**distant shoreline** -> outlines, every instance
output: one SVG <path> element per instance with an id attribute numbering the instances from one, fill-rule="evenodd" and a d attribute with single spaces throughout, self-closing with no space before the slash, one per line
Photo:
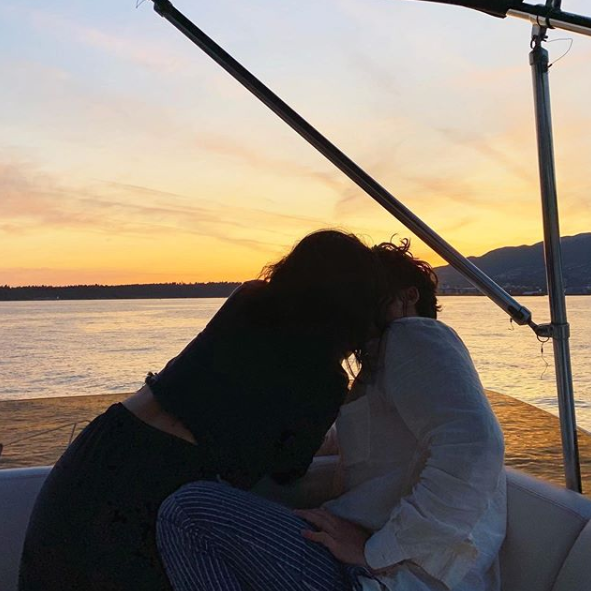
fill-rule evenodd
<path id="1" fill-rule="evenodd" d="M 7 285 L 0 285 L 0 301 L 106 300 L 133 299 L 220 298 L 228 297 L 241 282 L 223 281 L 186 283 L 180 282 L 116 285 L 80 285 L 60 286 L 36 285 L 12 287 Z M 543 244 L 539 242 L 533 245 L 501 247 L 477 257 L 468 259 L 513 296 L 547 296 L 546 275 Z M 591 232 L 561 238 L 563 265 L 563 276 L 566 295 L 580 296 L 591 295 Z M 438 296 L 482 296 L 459 272 L 449 265 L 434 268 L 439 280 Z"/>
<path id="2" fill-rule="evenodd" d="M 180 292 L 160 290 L 156 293 L 147 291 L 135 293 L 116 293 L 116 287 L 128 287 L 126 286 L 113 286 L 113 293 L 98 293 L 93 289 L 86 293 L 82 290 L 72 293 L 59 293 L 60 288 L 51 288 L 56 291 L 51 295 L 35 294 L 36 288 L 26 288 L 28 293 L 1 293 L 7 288 L 0 288 L 0 302 L 18 302 L 26 301 L 35 302 L 84 301 L 97 301 L 178 299 L 194 299 L 225 298 L 229 297 L 236 287 L 241 284 L 237 283 L 230 288 L 222 288 L 210 290 L 195 290 Z M 463 290 L 453 291 L 446 289 L 444 293 L 437 293 L 438 297 L 485 297 L 483 293 L 467 292 Z M 527 293 L 508 291 L 514 297 L 547 297 L 547 293 Z M 569 296 L 589 296 L 591 293 L 575 292 L 565 294 Z M 24 288 L 8 288 L 12 290 L 19 290 Z"/>
<path id="3" fill-rule="evenodd" d="M 105 285 L 81 285 L 57 287 L 53 286 L 28 286 L 20 287 L 0 286 L 0 301 L 50 301 L 73 300 L 114 300 L 153 299 L 224 298 L 229 296 L 240 284 L 239 282 L 210 282 L 206 283 L 191 283 L 139 284 L 111 286 Z"/>

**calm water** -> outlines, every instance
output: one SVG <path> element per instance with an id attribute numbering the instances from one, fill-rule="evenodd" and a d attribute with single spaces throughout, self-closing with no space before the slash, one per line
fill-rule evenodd
<path id="1" fill-rule="evenodd" d="M 220 299 L 192 299 L 185 300 L 63 301 L 25 302 L 0 302 L 0 399 L 8 399 L 132 392 L 140 386 L 147 371 L 157 371 L 202 329 L 224 300 Z M 508 318 L 484 297 L 444 297 L 441 319 L 455 328 L 470 349 L 485 386 L 556 413 L 552 344 L 547 342 L 542 356 L 540 344 L 530 329 L 510 325 Z M 591 431 L 591 297 L 568 297 L 568 308 L 572 332 L 571 347 L 579 425 Z M 540 324 L 548 319 L 546 298 L 523 297 L 519 300 L 533 312 L 534 320 Z"/>

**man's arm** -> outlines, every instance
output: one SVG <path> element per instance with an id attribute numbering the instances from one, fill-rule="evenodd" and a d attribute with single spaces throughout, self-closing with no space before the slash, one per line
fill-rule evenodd
<path id="1" fill-rule="evenodd" d="M 464 544 L 487 508 L 492 494 L 496 489 L 503 469 L 504 449 L 502 433 L 486 399 L 477 374 L 467 351 L 458 336 L 443 324 L 433 323 L 432 327 L 415 326 L 410 322 L 391 328 L 387 350 L 384 388 L 387 400 L 397 411 L 416 438 L 423 457 L 417 460 L 417 473 L 408 492 L 393 508 L 388 522 L 368 540 L 365 546 L 365 555 L 370 566 L 377 570 L 445 547 Z M 466 547 L 465 551 L 470 552 L 475 549 Z"/>

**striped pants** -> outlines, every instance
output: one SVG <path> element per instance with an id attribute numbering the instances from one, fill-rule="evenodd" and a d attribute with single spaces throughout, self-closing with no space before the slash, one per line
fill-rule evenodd
<path id="1" fill-rule="evenodd" d="M 160 554 L 174 591 L 352 591 L 359 588 L 358 575 L 369 574 L 364 568 L 343 565 L 324 547 L 304 539 L 300 531 L 312 527 L 286 507 L 222 483 L 199 481 L 184 486 L 167 498 L 160 508 L 157 527 L 157 540 Z"/>

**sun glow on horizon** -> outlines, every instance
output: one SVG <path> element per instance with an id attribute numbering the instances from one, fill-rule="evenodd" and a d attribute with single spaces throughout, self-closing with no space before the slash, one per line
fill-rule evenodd
<path id="1" fill-rule="evenodd" d="M 264 265 L 279 258 L 302 236 L 318 228 L 335 227 L 358 233 L 371 243 L 411 234 L 148 7 L 108 0 L 93 6 L 69 0 L 50 6 L 40 1 L 5 0 L 0 7 L 0 72 L 5 82 L 0 106 L 0 285 L 243 281 L 256 276 Z M 320 0 L 316 2 L 253 0 L 247 3 L 177 0 L 177 5 L 337 145 L 464 254 L 478 256 L 501 246 L 539 243 L 542 233 L 528 54 L 529 28 L 524 22 L 496 19 L 467 10 L 401 0 Z M 588 108 L 591 78 L 580 75 L 591 58 L 591 40 L 577 36 L 572 51 L 551 70 L 551 78 L 562 235 L 591 231 L 591 114 Z M 415 237 L 412 252 L 437 266 L 443 261 Z M 562 55 L 562 34 L 552 33 L 551 58 Z M 584 0 L 565 0 L 565 10 L 586 12 Z"/>

